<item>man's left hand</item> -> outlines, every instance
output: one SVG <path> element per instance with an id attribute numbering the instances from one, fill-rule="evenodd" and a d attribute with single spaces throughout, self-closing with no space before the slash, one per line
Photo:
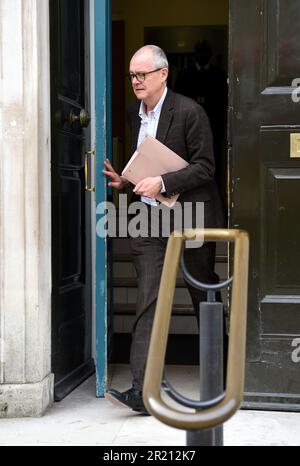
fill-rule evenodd
<path id="1" fill-rule="evenodd" d="M 146 197 L 150 198 L 154 198 L 161 192 L 162 186 L 162 181 L 160 176 L 156 177 L 148 177 L 140 181 L 135 187 L 133 191 L 137 194 Z"/>

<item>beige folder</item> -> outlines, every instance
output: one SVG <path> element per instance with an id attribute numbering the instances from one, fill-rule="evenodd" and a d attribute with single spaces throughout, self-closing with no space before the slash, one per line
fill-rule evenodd
<path id="1" fill-rule="evenodd" d="M 169 172 L 173 172 L 184 168 L 190 165 L 186 161 L 159 141 L 148 135 L 139 146 L 125 167 L 122 173 L 122 176 L 135 185 L 144 178 L 159 176 Z M 156 199 L 169 207 L 173 206 L 180 195 L 177 194 L 169 198 L 159 194 Z"/>

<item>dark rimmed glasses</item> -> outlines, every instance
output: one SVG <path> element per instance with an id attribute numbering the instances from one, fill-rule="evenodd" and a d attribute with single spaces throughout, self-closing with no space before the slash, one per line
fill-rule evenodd
<path id="1" fill-rule="evenodd" d="M 130 82 L 132 82 L 132 81 L 135 77 L 139 83 L 144 82 L 146 78 L 146 76 L 150 74 L 158 71 L 164 68 L 162 67 L 151 71 L 145 72 L 129 73 L 127 76 Z"/>

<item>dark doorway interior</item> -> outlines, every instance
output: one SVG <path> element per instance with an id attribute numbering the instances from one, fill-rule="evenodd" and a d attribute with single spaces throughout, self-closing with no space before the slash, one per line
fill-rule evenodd
<path id="1" fill-rule="evenodd" d="M 168 87 L 194 99 L 210 113 L 211 123 L 215 130 L 215 154 L 218 168 L 216 176 L 223 201 L 224 211 L 227 217 L 227 104 L 228 96 L 227 79 L 228 57 L 228 24 L 210 26 L 201 24 L 204 18 L 199 16 L 199 26 L 181 25 L 180 9 L 178 11 L 177 26 L 169 26 L 167 22 L 149 27 L 145 25 L 143 29 L 143 42 L 136 41 L 135 48 L 130 53 L 145 44 L 154 44 L 160 46 L 166 52 L 169 62 L 169 74 Z M 129 135 L 126 129 L 126 105 L 135 98 L 125 77 L 127 72 L 129 55 L 126 45 L 129 39 L 133 42 L 128 19 L 133 1 L 122 2 L 123 15 L 112 22 L 113 90 L 113 165 L 120 173 L 131 154 L 128 153 Z M 128 363 L 132 325 L 134 318 L 136 294 L 136 278 L 130 254 L 128 241 L 124 239 L 114 239 L 111 250 L 113 258 L 112 272 L 113 302 L 110 312 L 110 318 L 114 317 L 114 328 L 113 349 L 110 362 L 119 363 Z M 172 329 L 169 338 L 166 362 L 170 364 L 198 364 L 198 344 L 197 325 L 190 299 L 183 280 L 179 276 L 175 297 L 172 321 Z M 195 65 L 195 46 L 198 43 L 208 44 L 211 49 L 211 55 L 205 65 L 205 69 L 193 73 Z M 225 245 L 219 245 L 216 268 L 222 280 L 227 277 L 227 249 Z M 138 25 L 143 21 L 144 14 L 141 7 L 134 14 Z M 191 96 L 190 72 L 193 76 L 195 92 Z M 164 2 L 163 9 L 174 8 L 172 1 Z M 228 298 L 226 290 L 223 294 L 223 301 L 226 306 Z M 187 85 L 183 87 L 185 74 L 187 77 Z M 177 350 L 182 347 L 187 349 L 183 352 Z M 220 83 L 223 88 L 220 93 Z"/>

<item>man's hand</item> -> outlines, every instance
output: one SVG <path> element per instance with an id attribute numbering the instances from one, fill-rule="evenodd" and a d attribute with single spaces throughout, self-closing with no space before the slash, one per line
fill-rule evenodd
<path id="1" fill-rule="evenodd" d="M 133 191 L 137 194 L 138 194 L 145 197 L 154 198 L 161 192 L 162 186 L 162 181 L 160 176 L 156 177 L 148 177 L 140 181 L 135 187 Z"/>
<path id="2" fill-rule="evenodd" d="M 106 176 L 110 176 L 111 180 L 108 184 L 110 186 L 114 188 L 119 190 L 123 189 L 126 185 L 126 183 L 118 174 L 114 169 L 108 159 L 104 160 L 104 165 L 106 169 L 101 172 Z"/>

